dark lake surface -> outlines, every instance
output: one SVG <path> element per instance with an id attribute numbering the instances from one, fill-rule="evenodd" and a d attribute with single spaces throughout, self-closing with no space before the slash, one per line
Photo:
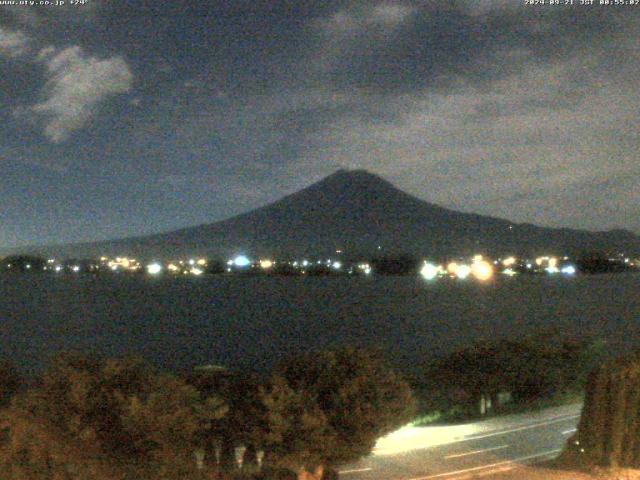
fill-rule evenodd
<path id="1" fill-rule="evenodd" d="M 339 344 L 381 347 L 393 363 L 406 371 L 411 371 L 429 357 L 475 341 L 506 337 L 516 337 L 552 328 L 569 338 L 590 335 L 606 339 L 613 354 L 640 345 L 640 274 L 613 275 L 562 277 L 535 276 L 501 277 L 487 283 L 441 280 L 430 284 L 416 277 L 302 278 L 219 276 L 200 278 L 154 278 L 23 275 L 0 275 L 0 353 L 27 369 L 38 369 L 55 351 L 76 350 L 118 356 L 135 354 L 164 369 L 182 369 L 201 364 L 219 364 L 231 367 L 264 371 L 284 355 Z"/>

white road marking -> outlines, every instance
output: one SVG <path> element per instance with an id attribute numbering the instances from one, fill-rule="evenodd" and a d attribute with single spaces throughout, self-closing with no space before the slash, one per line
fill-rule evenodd
<path id="1" fill-rule="evenodd" d="M 561 452 L 563 449 L 556 449 L 516 458 L 495 463 L 459 470 L 426 476 L 412 478 L 408 480 L 427 480 L 429 479 L 446 477 L 481 470 L 497 467 L 511 465 L 515 463 L 542 457 L 546 457 Z"/>
<path id="2" fill-rule="evenodd" d="M 480 473 L 475 475 L 476 477 L 480 477 L 495 474 L 504 472 L 512 470 L 516 468 L 515 466 L 505 466 L 507 467 L 503 467 L 485 472 Z"/>
<path id="3" fill-rule="evenodd" d="M 511 433 L 535 428 L 552 424 L 580 417 L 580 415 L 572 415 L 554 419 L 549 421 L 536 423 L 505 430 L 490 433 L 486 434 L 481 434 L 476 436 L 472 436 L 462 439 L 456 441 L 458 442 L 463 442 L 480 439 Z"/>
<path id="4" fill-rule="evenodd" d="M 359 469 L 352 469 L 339 471 L 338 473 L 342 475 L 345 474 L 359 473 L 360 472 L 370 471 L 373 469 L 371 468 L 361 468 Z"/>
<path id="5" fill-rule="evenodd" d="M 560 433 L 563 435 L 567 435 L 575 432 L 578 430 L 575 428 L 567 430 L 566 430 Z"/>
<path id="6" fill-rule="evenodd" d="M 448 455 L 443 458 L 447 459 L 450 459 L 462 457 L 477 454 L 493 451 L 507 448 L 511 445 L 502 445 L 500 446 L 494 447 L 467 452 L 463 453 L 455 454 Z"/>

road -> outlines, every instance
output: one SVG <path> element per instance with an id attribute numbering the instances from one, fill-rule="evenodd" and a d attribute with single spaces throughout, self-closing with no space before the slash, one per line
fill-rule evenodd
<path id="1" fill-rule="evenodd" d="M 580 416 L 581 404 L 573 404 L 531 413 L 505 416 L 463 425 L 431 427 L 406 427 L 379 440 L 372 454 L 358 462 L 341 468 L 339 478 L 347 480 L 461 480 L 467 478 L 490 478 L 492 474 L 514 469 L 519 465 L 554 458 L 559 454 L 569 436 L 574 433 Z"/>

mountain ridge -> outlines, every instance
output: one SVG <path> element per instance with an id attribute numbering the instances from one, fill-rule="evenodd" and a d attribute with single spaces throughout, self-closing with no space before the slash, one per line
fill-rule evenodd
<path id="1" fill-rule="evenodd" d="M 293 257 L 299 255 L 325 256 L 340 250 L 363 256 L 384 253 L 407 253 L 430 256 L 451 256 L 478 252 L 492 254 L 535 254 L 547 251 L 557 254 L 575 254 L 587 250 L 622 251 L 635 254 L 640 253 L 640 238 L 631 232 L 623 229 L 595 232 L 575 229 L 541 227 L 526 223 L 517 223 L 495 217 L 457 211 L 424 201 L 397 188 L 390 182 L 365 170 L 349 170 L 341 169 L 309 186 L 264 206 L 217 222 L 182 228 L 168 232 L 104 241 L 55 246 L 41 246 L 14 250 L 49 254 L 61 257 L 93 257 L 101 255 L 135 255 L 144 258 L 166 258 L 171 256 L 196 255 L 223 257 L 241 253 L 259 256 Z"/>

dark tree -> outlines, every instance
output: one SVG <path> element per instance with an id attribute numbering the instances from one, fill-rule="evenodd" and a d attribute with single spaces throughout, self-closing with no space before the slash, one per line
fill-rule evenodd
<path id="1" fill-rule="evenodd" d="M 463 413 L 475 412 L 481 396 L 491 399 L 494 406 L 498 406 L 497 396 L 502 391 L 510 393 L 516 402 L 524 403 L 544 398 L 549 398 L 558 393 L 581 389 L 588 369 L 602 357 L 603 344 L 589 339 L 579 340 L 564 339 L 549 332 L 543 336 L 481 343 L 457 350 L 441 358 L 428 367 L 424 374 L 419 388 L 426 399 L 425 411 L 449 410 L 457 404 L 467 408 Z"/>
<path id="2" fill-rule="evenodd" d="M 418 269 L 418 263 L 417 259 L 410 255 L 403 255 L 379 257 L 373 259 L 371 263 L 373 270 L 376 274 L 387 275 L 404 275 L 415 274 Z"/>
<path id="3" fill-rule="evenodd" d="M 623 262 L 618 260 L 613 260 L 604 252 L 595 251 L 586 253 L 580 256 L 577 262 L 578 269 L 583 273 L 595 274 L 606 273 L 617 273 L 630 270 L 630 267 Z"/>
<path id="4" fill-rule="evenodd" d="M 318 421 L 314 435 L 331 438 L 331 441 L 325 441 L 320 452 L 315 451 L 317 443 L 313 441 L 305 442 L 308 452 L 323 467 L 329 467 L 355 460 L 370 453 L 378 438 L 398 428 L 413 418 L 415 405 L 411 389 L 387 364 L 379 353 L 355 348 L 343 348 L 321 352 L 306 354 L 284 363 L 276 369 L 276 378 L 282 378 L 284 383 L 277 383 L 287 393 L 287 386 L 294 393 L 288 393 L 305 406 L 303 410 L 306 419 L 310 415 Z M 313 400 L 315 405 L 306 402 Z"/>
<path id="5" fill-rule="evenodd" d="M 6 360 L 0 360 L 0 408 L 7 406 L 14 395 L 20 390 L 23 385 L 23 381 L 21 376 L 14 364 Z"/>
<path id="6" fill-rule="evenodd" d="M 315 470 L 324 463 L 327 446 L 335 442 L 334 433 L 328 424 L 326 416 L 312 397 L 305 392 L 294 390 L 283 377 L 275 376 L 260 390 L 259 397 L 264 407 L 264 415 L 261 428 L 254 430 L 255 443 L 265 450 L 265 461 L 271 466 L 288 469 L 300 476 Z"/>
<path id="7" fill-rule="evenodd" d="M 76 478 L 118 479 L 123 478 L 176 478 L 195 473 L 194 451 L 201 446 L 203 434 L 209 423 L 217 421 L 225 412 L 225 408 L 216 397 L 202 398 L 194 388 L 174 377 L 156 373 L 137 360 L 105 360 L 73 354 L 65 354 L 57 357 L 43 375 L 36 387 L 16 397 L 2 417 L 2 427 L 6 429 L 7 437 L 0 447 L 0 469 L 7 479 L 32 479 L 69 478 L 69 472 L 76 472 Z"/>
<path id="8" fill-rule="evenodd" d="M 234 451 L 235 447 L 246 446 L 247 450 L 244 463 L 249 471 L 256 462 L 255 456 L 257 448 L 254 432 L 262 426 L 265 409 L 260 400 L 260 379 L 220 367 L 212 367 L 198 370 L 187 377 L 187 381 L 197 389 L 203 397 L 216 396 L 221 398 L 229 408 L 227 414 L 220 420 L 211 424 L 205 435 L 206 439 L 204 443 L 207 447 L 207 456 L 211 459 L 215 458 L 217 449 L 220 456 L 220 468 L 225 471 L 232 471 L 236 469 L 236 461 Z"/>
<path id="9" fill-rule="evenodd" d="M 205 272 L 209 274 L 220 274 L 225 272 L 225 265 L 222 261 L 218 260 L 212 260 L 207 263 L 207 264 L 205 268 Z"/>
<path id="10" fill-rule="evenodd" d="M 615 467 L 640 468 L 640 354 L 635 354 L 610 362 L 593 371 L 587 383 L 584 405 L 577 432 L 568 442 L 565 455 L 583 464 Z"/>

